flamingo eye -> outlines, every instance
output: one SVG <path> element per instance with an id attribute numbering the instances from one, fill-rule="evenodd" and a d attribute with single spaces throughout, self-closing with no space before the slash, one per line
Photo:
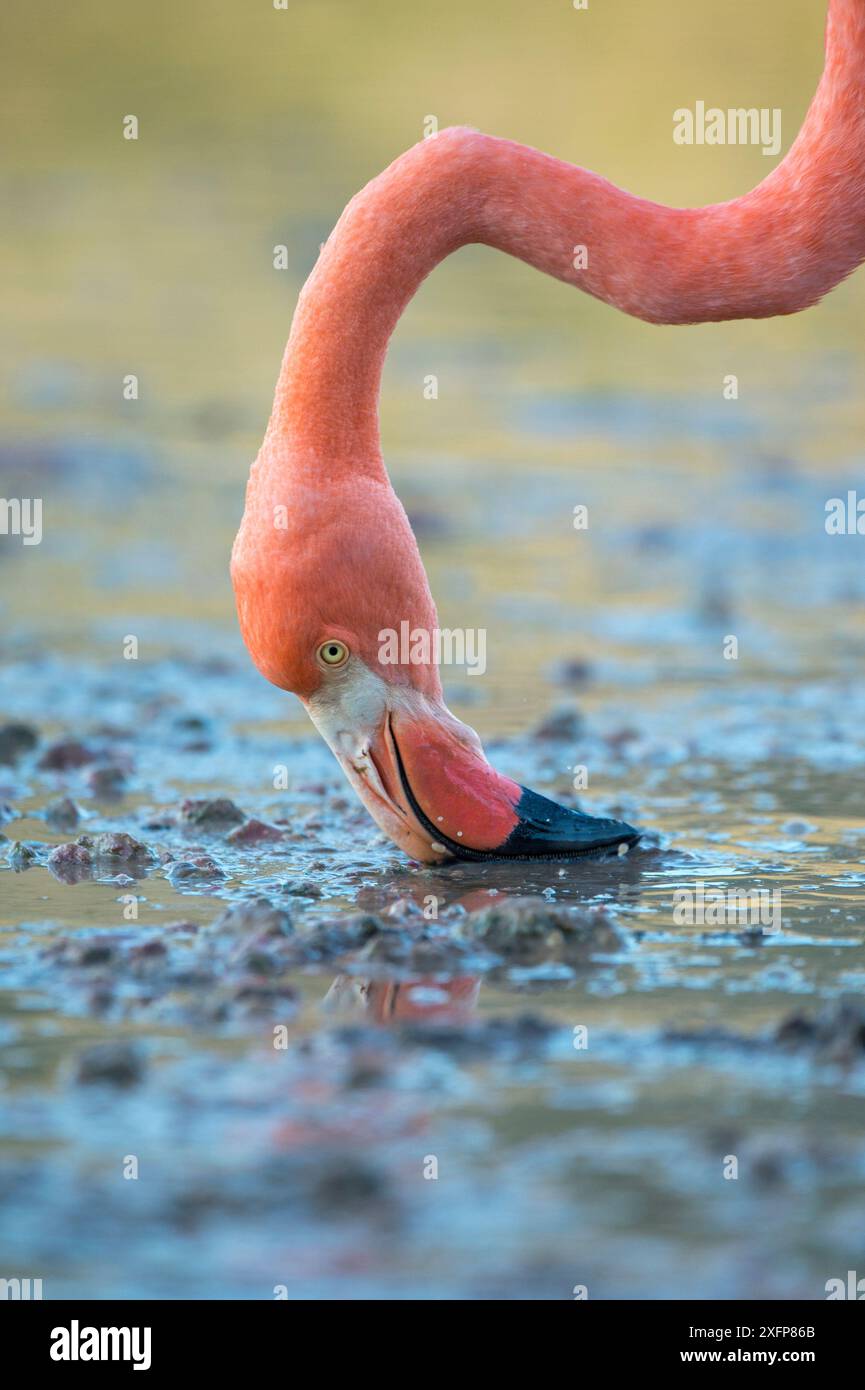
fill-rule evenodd
<path id="1" fill-rule="evenodd" d="M 336 639 L 331 639 L 322 644 L 317 651 L 317 659 L 320 665 L 331 668 L 342 666 L 347 660 L 350 654 L 346 644 Z"/>

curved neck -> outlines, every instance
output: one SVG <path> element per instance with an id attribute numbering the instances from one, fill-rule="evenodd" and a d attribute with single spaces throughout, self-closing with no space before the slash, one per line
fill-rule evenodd
<path id="1" fill-rule="evenodd" d="M 400 316 L 426 276 L 443 259 L 468 242 L 482 240 L 483 190 L 488 182 L 485 171 L 485 137 L 454 128 L 411 148 L 353 198 L 341 215 L 299 297 L 277 387 L 268 435 L 290 440 L 295 452 L 355 462 L 361 467 L 380 459 L 377 400 L 387 344 Z"/>
<path id="2" fill-rule="evenodd" d="M 481 242 L 500 249 L 635 316 L 654 322 L 675 324 L 792 313 L 813 304 L 865 259 L 865 0 L 829 0 L 824 74 L 798 137 L 783 161 L 754 190 L 738 199 L 700 209 L 672 209 L 631 196 L 596 175 L 526 147 L 459 128 L 444 131 L 407 151 L 347 205 L 301 294 L 281 370 L 264 452 L 289 446 L 294 461 L 326 462 L 330 468 L 381 470 L 377 401 L 387 343 L 401 313 L 425 277 L 442 259 L 466 243 Z M 586 247 L 585 263 L 574 264 L 576 246 Z"/>

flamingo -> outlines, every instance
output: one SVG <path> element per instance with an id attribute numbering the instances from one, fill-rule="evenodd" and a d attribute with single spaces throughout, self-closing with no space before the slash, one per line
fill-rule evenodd
<path id="1" fill-rule="evenodd" d="M 496 772 L 485 758 L 478 735 L 446 709 L 437 664 L 387 664 L 379 656 L 384 631 L 437 631 L 436 612 L 414 535 L 382 461 L 378 420 L 380 381 L 388 340 L 406 304 L 436 264 L 468 242 L 499 249 L 638 318 L 663 325 L 789 314 L 813 305 L 865 259 L 865 0 L 829 0 L 824 72 L 800 133 L 785 157 L 754 190 L 727 203 L 677 210 L 630 195 L 595 174 L 522 145 L 465 128 L 448 128 L 408 150 L 352 199 L 340 217 L 299 297 L 263 444 L 249 476 L 244 514 L 232 555 L 232 576 L 241 631 L 255 665 L 270 682 L 299 696 L 377 825 L 409 856 L 427 865 L 455 860 L 566 858 L 630 847 L 639 835 L 631 825 L 563 807 Z M 586 263 L 573 255 L 577 244 L 587 247 Z"/>

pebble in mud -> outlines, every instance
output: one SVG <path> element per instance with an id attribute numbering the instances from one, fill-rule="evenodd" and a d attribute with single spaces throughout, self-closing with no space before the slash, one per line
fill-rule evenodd
<path id="1" fill-rule="evenodd" d="M 202 799 L 186 799 L 181 805 L 181 816 L 184 824 L 193 826 L 200 830 L 220 832 L 230 827 L 242 825 L 246 818 L 245 814 L 234 802 L 227 798 L 206 798 Z"/>
<path id="2" fill-rule="evenodd" d="M 618 954 L 627 941 L 607 912 L 600 908 L 585 909 L 554 904 L 534 898 L 523 897 L 505 899 L 468 916 L 459 928 L 462 935 L 483 943 L 488 948 L 506 957 L 565 957 L 569 962 L 587 963 L 596 955 Z"/>
<path id="3" fill-rule="evenodd" d="M 321 888 L 315 880 L 309 879 L 288 880 L 280 885 L 280 891 L 286 895 L 316 899 L 321 897 Z"/>
<path id="4" fill-rule="evenodd" d="M 93 750 L 77 739 L 64 739 L 53 743 L 47 748 L 40 758 L 37 765 L 41 771 L 61 771 L 76 770 L 95 761 L 97 756 Z"/>
<path id="5" fill-rule="evenodd" d="M 52 802 L 45 808 L 44 817 L 47 824 L 56 829 L 65 830 L 74 829 L 78 824 L 81 818 L 81 813 L 78 807 L 71 798 L 65 797 Z"/>
<path id="6" fill-rule="evenodd" d="M 419 1048 L 435 1048 L 463 1060 L 496 1056 L 530 1056 L 544 1053 L 559 1038 L 565 1038 L 565 1030 L 536 1015 L 522 1014 L 516 1017 L 492 1018 L 476 1024 L 442 1027 L 440 1023 L 420 1021 L 402 1024 L 399 1036 L 406 1042 Z"/>
<path id="7" fill-rule="evenodd" d="M 441 922 L 429 923 L 418 910 L 384 917 L 372 911 L 298 924 L 296 931 L 287 913 L 265 897 L 234 905 L 203 931 L 208 938 L 230 937 L 238 942 L 237 955 L 257 942 L 276 951 L 281 969 L 315 964 L 344 965 L 352 962 L 358 969 L 398 977 L 410 974 L 429 976 L 467 968 L 494 972 L 516 963 L 561 962 L 576 968 L 587 967 L 596 955 L 618 954 L 626 941 L 610 917 L 600 909 L 582 910 L 531 899 L 512 899 L 469 916 L 462 911 Z"/>
<path id="8" fill-rule="evenodd" d="M 169 1221 L 183 1232 L 195 1231 L 215 1221 L 238 1216 L 248 1220 L 252 1214 L 278 1213 L 281 1221 L 292 1208 L 305 1213 L 315 1211 L 319 1219 L 332 1220 L 340 1216 L 375 1217 L 379 1236 L 385 1223 L 399 1221 L 399 1210 L 385 1168 L 381 1169 L 347 1145 L 327 1138 L 315 1142 L 316 1128 L 311 1124 L 304 1129 L 305 1147 L 299 1151 L 269 1154 L 254 1171 L 211 1169 L 206 1176 L 179 1174 L 171 1202 Z"/>
<path id="9" fill-rule="evenodd" d="M 112 799 L 120 797 L 126 788 L 127 776 L 125 769 L 118 765 L 113 764 L 92 769 L 87 776 L 87 782 L 91 791 L 96 798 Z"/>
<path id="10" fill-rule="evenodd" d="M 639 742 L 640 736 L 637 730 L 630 727 L 624 726 L 606 735 L 604 740 L 613 754 L 623 755 L 631 744 Z"/>
<path id="11" fill-rule="evenodd" d="M 233 960 L 246 961 L 246 953 L 260 948 L 275 954 L 279 970 L 309 964 L 336 963 L 363 950 L 364 946 L 384 934 L 393 939 L 395 956 L 401 963 L 411 949 L 410 937 L 398 944 L 400 933 L 374 914 L 359 914 L 334 920 L 318 921 L 297 930 L 287 909 L 276 905 L 266 898 L 260 897 L 235 904 L 203 930 L 203 936 L 209 940 L 227 939 L 232 946 Z"/>
<path id="12" fill-rule="evenodd" d="M 7 723 L 0 727 L 0 765 L 13 765 L 23 756 L 34 749 L 38 742 L 38 736 L 35 730 L 26 724 L 18 723 Z"/>
<path id="13" fill-rule="evenodd" d="M 278 842 L 285 838 L 285 832 L 277 827 L 253 818 L 230 832 L 227 838 L 230 844 L 243 847 L 253 847 L 263 844 Z"/>
<path id="14" fill-rule="evenodd" d="M 581 658 L 571 658 L 559 662 L 554 668 L 552 675 L 556 684 L 567 687 L 574 687 L 587 684 L 594 678 L 594 670 L 590 662 Z"/>
<path id="15" fill-rule="evenodd" d="M 253 974 L 247 979 L 240 982 L 234 989 L 232 997 L 235 1003 L 244 1007 L 247 1013 L 271 1013 L 275 1005 L 279 1006 L 281 1017 L 287 1004 L 294 1008 L 298 998 L 296 989 L 288 983 L 265 979 Z"/>
<path id="16" fill-rule="evenodd" d="M 77 876 L 81 876 L 89 872 L 93 864 L 93 856 L 87 847 L 78 843 L 70 842 L 56 847 L 50 854 L 48 860 L 48 866 L 57 876 L 70 881 Z"/>
<path id="17" fill-rule="evenodd" d="M 375 967 L 376 974 L 389 967 L 398 974 L 426 975 L 445 974 L 462 966 L 466 956 L 472 956 L 480 969 L 482 963 L 477 960 L 477 949 L 443 934 L 431 938 L 425 929 L 417 936 L 404 928 L 389 927 L 380 921 L 378 933 L 370 936 L 369 940 L 352 956 L 360 965 Z"/>
<path id="18" fill-rule="evenodd" d="M 285 962 L 267 948 L 274 938 L 245 936 L 241 940 L 213 938 L 195 931 L 194 924 L 179 923 L 144 937 L 138 929 L 57 938 L 41 953 L 42 969 L 30 978 L 43 984 L 62 970 L 64 998 L 68 1004 L 72 998 L 89 1013 L 128 1019 L 142 1012 L 147 1019 L 169 1019 L 180 1026 L 211 1028 L 236 1025 L 238 1020 L 269 1015 L 284 1021 L 297 1011 L 298 990 L 285 976 Z M 195 937 L 196 945 L 181 939 Z"/>
<path id="19" fill-rule="evenodd" d="M 112 865 L 121 864 L 139 870 L 145 869 L 155 862 L 155 855 L 148 847 L 128 834 L 120 832 L 105 832 L 94 835 L 81 835 L 76 842 L 69 842 L 56 847 L 48 857 L 48 868 L 62 881 L 71 884 L 89 876 L 94 872 Z"/>
<path id="20" fill-rule="evenodd" d="M 384 1032 L 359 1023 L 334 1029 L 326 1044 L 329 1052 L 336 1048 L 344 1051 L 348 1065 L 342 1084 L 347 1088 L 380 1084 L 382 1073 L 386 1075 L 387 1057 L 402 1057 L 408 1048 L 423 1054 L 429 1051 L 446 1054 L 460 1062 L 494 1058 L 501 1059 L 541 1057 L 558 1043 L 569 1045 L 571 1035 L 568 1029 L 532 1012 L 484 1019 L 462 1023 L 419 1019 L 398 1021 Z M 315 1051 L 325 1045 L 320 1038 L 298 1040 L 298 1049 Z"/>
<path id="21" fill-rule="evenodd" d="M 663 1031 L 662 1040 L 666 1043 L 683 1044 L 703 1050 L 731 1049 L 752 1054 L 767 1053 L 778 1049 L 809 1054 L 818 1062 L 830 1062 L 848 1065 L 865 1061 L 865 1005 L 859 999 L 842 999 L 827 1006 L 814 1016 L 798 1010 L 784 1017 L 772 1033 L 760 1035 L 751 1035 L 720 1027 L 709 1027 L 687 1031 L 671 1028 Z"/>
<path id="22" fill-rule="evenodd" d="M 129 952 L 129 960 L 134 965 L 142 964 L 147 967 L 152 963 L 163 961 L 167 955 L 167 948 L 164 942 L 158 938 L 153 938 L 132 947 Z"/>
<path id="23" fill-rule="evenodd" d="M 180 745 L 181 751 L 194 753 L 209 751 L 213 746 L 211 730 L 206 720 L 198 716 L 178 716 L 174 721 L 174 728 L 178 730 L 184 739 Z"/>
<path id="24" fill-rule="evenodd" d="M 208 937 L 230 937 L 247 938 L 253 934 L 263 938 L 289 936 L 294 932 L 293 922 L 287 909 L 275 906 L 265 897 L 246 899 L 234 904 L 204 929 Z"/>
<path id="25" fill-rule="evenodd" d="M 37 851 L 30 845 L 20 841 L 15 841 L 9 852 L 9 861 L 13 868 L 20 870 L 35 864 L 38 860 Z"/>
<path id="26" fill-rule="evenodd" d="M 130 1043 L 113 1042 L 99 1044 L 88 1049 L 79 1056 L 77 1067 L 77 1080 L 83 1084 L 104 1084 L 125 1088 L 140 1083 L 144 1074 L 144 1065 L 140 1050 Z"/>
<path id="27" fill-rule="evenodd" d="M 104 832 L 94 835 L 81 835 L 76 843 L 90 851 L 95 860 L 108 860 L 115 862 L 144 864 L 155 861 L 156 855 L 147 845 L 124 832 Z"/>
<path id="28" fill-rule="evenodd" d="M 349 1154 L 345 1154 L 326 1162 L 315 1181 L 311 1196 L 315 1205 L 329 1217 L 342 1212 L 366 1211 L 371 1203 L 378 1204 L 387 1199 L 388 1191 L 384 1174 L 366 1162 Z"/>
<path id="29" fill-rule="evenodd" d="M 225 879 L 226 873 L 210 855 L 202 854 L 190 858 L 173 862 L 168 870 L 167 877 L 172 884 L 186 882 L 195 882 Z"/>
<path id="30" fill-rule="evenodd" d="M 846 1064 L 865 1060 L 865 1005 L 860 999 L 843 999 L 825 1008 L 815 1016 L 809 1016 L 799 1011 L 795 1012 L 782 1021 L 775 1035 L 775 1041 L 790 1049 L 811 1051 L 821 1060 Z"/>
<path id="31" fill-rule="evenodd" d="M 578 709 L 569 705 L 559 705 L 552 710 L 533 728 L 532 735 L 535 739 L 546 741 L 574 741 L 584 734 L 584 720 Z"/>
<path id="32" fill-rule="evenodd" d="M 709 1131 L 706 1136 L 708 1151 L 714 1155 L 718 1152 L 736 1154 L 741 1168 L 757 1187 L 772 1189 L 812 1182 L 819 1173 L 838 1173 L 845 1165 L 843 1148 L 836 1146 L 831 1135 L 787 1135 L 757 1130 L 749 1132 L 732 1125 Z"/>
<path id="33" fill-rule="evenodd" d="M 818 830 L 818 826 L 808 821 L 796 819 L 786 821 L 782 824 L 781 829 L 785 834 L 796 836 L 802 836 L 812 834 Z"/>

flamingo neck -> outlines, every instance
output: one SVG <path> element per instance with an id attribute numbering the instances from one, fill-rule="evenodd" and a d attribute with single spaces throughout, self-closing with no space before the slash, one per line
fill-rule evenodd
<path id="1" fill-rule="evenodd" d="M 629 195 L 596 175 L 526 147 L 461 128 L 446 130 L 412 148 L 369 184 L 347 205 L 301 294 L 281 370 L 262 458 L 291 456 L 292 465 L 383 475 L 378 426 L 378 396 L 387 343 L 401 314 L 425 277 L 441 260 L 466 243 L 481 242 L 500 249 L 635 316 L 656 323 L 678 324 L 792 313 L 813 304 L 865 259 L 865 0 L 829 0 L 824 73 L 799 135 L 783 161 L 750 194 L 702 209 L 672 209 Z"/>
<path id="2" fill-rule="evenodd" d="M 378 426 L 379 387 L 388 341 L 402 313 L 424 279 L 439 262 L 466 243 L 483 239 L 481 217 L 488 180 L 484 157 L 486 138 L 455 128 L 413 147 L 352 199 L 338 221 L 299 297 L 276 391 L 269 433 L 290 442 L 295 456 L 344 461 L 362 469 L 373 467 L 381 460 Z"/>

